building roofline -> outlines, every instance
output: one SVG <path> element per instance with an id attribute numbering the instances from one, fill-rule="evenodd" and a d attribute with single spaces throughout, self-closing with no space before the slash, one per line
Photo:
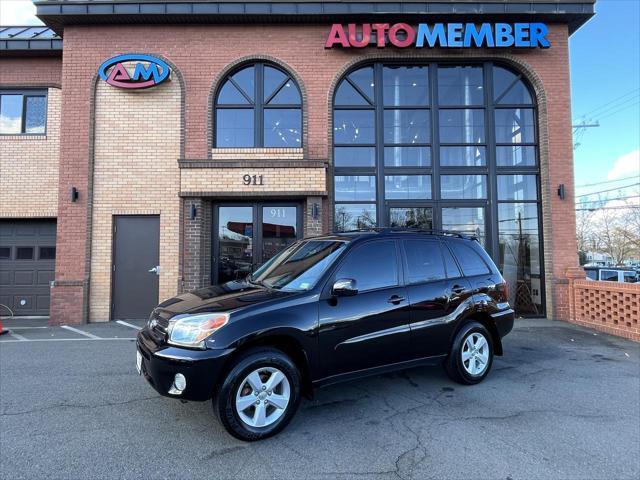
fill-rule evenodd
<path id="1" fill-rule="evenodd" d="M 11 56 L 61 56 L 63 44 L 62 38 L 49 27 L 45 25 L 37 26 L 32 25 L 24 26 L 26 25 L 17 26 L 14 25 L 10 26 L 0 26 L 0 55 L 4 57 Z"/>
<path id="2" fill-rule="evenodd" d="M 491 15 L 492 19 L 508 21 L 539 21 L 568 24 L 570 33 L 574 32 L 594 15 L 595 0 L 484 0 L 480 1 L 464 0 L 383 1 L 333 0 L 322 1 L 302 0 L 277 0 L 273 1 L 245 0 L 218 1 L 196 0 L 34 0 L 38 17 L 60 35 L 67 25 L 162 24 L 297 24 L 314 24 L 340 22 L 368 22 L 383 18 L 387 22 L 429 21 L 430 17 L 453 20 L 480 21 Z"/>

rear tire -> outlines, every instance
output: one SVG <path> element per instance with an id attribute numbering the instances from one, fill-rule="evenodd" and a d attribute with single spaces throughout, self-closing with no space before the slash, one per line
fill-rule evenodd
<path id="1" fill-rule="evenodd" d="M 451 350 L 444 364 L 447 373 L 451 379 L 461 384 L 468 385 L 476 384 L 482 381 L 488 374 L 492 366 L 494 351 L 491 334 L 481 323 L 475 321 L 466 324 L 461 327 L 454 339 Z"/>
<path id="2" fill-rule="evenodd" d="M 217 395 L 213 400 L 213 408 L 223 426 L 232 436 L 245 441 L 256 441 L 272 436 L 285 428 L 297 410 L 301 397 L 301 377 L 298 369 L 292 360 L 281 351 L 268 347 L 249 351 L 235 361 L 226 376 Z"/>

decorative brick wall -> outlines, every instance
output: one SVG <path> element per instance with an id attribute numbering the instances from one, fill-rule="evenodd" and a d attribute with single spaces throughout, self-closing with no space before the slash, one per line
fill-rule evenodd
<path id="1" fill-rule="evenodd" d="M 583 275 L 578 278 L 570 278 L 569 282 L 570 290 L 570 321 L 574 323 L 640 342 L 640 284 L 597 281 L 586 280 Z"/>
<path id="2" fill-rule="evenodd" d="M 179 284 L 179 230 L 180 226 L 179 169 L 177 160 L 180 155 L 180 130 L 181 88 L 178 81 L 172 80 L 152 89 L 140 91 L 130 91 L 114 88 L 103 82 L 97 84 L 95 111 L 95 131 L 93 177 L 93 199 L 91 251 L 90 302 L 90 321 L 107 321 L 110 317 L 113 215 L 160 214 L 160 256 L 159 301 L 176 295 Z"/>
<path id="3" fill-rule="evenodd" d="M 56 217 L 58 208 L 58 172 L 60 137 L 61 107 L 61 89 L 49 87 L 48 91 L 46 131 L 44 135 L 0 135 L 0 217 L 8 218 L 47 217 Z M 0 69 L 4 68 L 4 62 L 0 64 Z"/>
<path id="4" fill-rule="evenodd" d="M 212 217 L 212 206 L 211 202 L 198 198 L 188 198 L 183 201 L 183 279 L 181 291 L 191 291 L 209 285 L 211 281 L 211 239 Z M 195 206 L 195 218 L 192 218 L 192 210 Z"/>

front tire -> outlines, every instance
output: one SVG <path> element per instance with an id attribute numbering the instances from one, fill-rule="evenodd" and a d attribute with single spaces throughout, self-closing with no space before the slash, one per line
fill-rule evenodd
<path id="1" fill-rule="evenodd" d="M 249 441 L 260 440 L 276 434 L 284 428 L 292 418 L 299 405 L 301 397 L 301 377 L 298 369 L 291 359 L 281 351 L 274 349 L 250 350 L 235 362 L 226 376 L 217 396 L 213 401 L 213 408 L 222 424 L 229 433 L 240 440 Z"/>
<path id="2" fill-rule="evenodd" d="M 450 352 L 445 362 L 445 370 L 451 379 L 459 383 L 466 385 L 472 385 L 481 382 L 488 374 L 491 369 L 494 355 L 494 350 L 491 336 L 489 332 L 483 325 L 478 322 L 472 322 L 462 326 L 456 335 Z"/>

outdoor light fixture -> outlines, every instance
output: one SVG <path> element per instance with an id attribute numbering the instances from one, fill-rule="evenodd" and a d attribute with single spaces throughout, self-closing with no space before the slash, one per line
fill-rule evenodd
<path id="1" fill-rule="evenodd" d="M 557 193 L 560 198 L 560 199 L 564 200 L 565 198 L 565 185 L 560 183 L 557 189 Z"/>
<path id="2" fill-rule="evenodd" d="M 72 202 L 76 202 L 78 200 L 79 196 L 79 192 L 77 188 L 76 187 L 72 187 L 70 193 L 70 197 Z"/>
<path id="3" fill-rule="evenodd" d="M 194 221 L 197 216 L 197 208 L 195 204 L 191 204 L 190 209 L 190 219 Z"/>
<path id="4" fill-rule="evenodd" d="M 314 220 L 318 219 L 319 215 L 319 204 L 317 203 L 313 203 L 311 209 L 311 215 Z"/>

